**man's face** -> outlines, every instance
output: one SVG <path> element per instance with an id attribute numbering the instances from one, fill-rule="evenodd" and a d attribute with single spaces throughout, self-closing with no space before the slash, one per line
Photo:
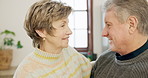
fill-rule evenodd
<path id="1" fill-rule="evenodd" d="M 129 43 L 127 42 L 129 42 L 129 38 L 128 25 L 125 21 L 125 23 L 120 23 L 115 15 L 114 10 L 110 10 L 112 11 L 107 11 L 105 15 L 105 28 L 103 30 L 102 35 L 103 37 L 107 37 L 109 39 L 110 49 L 113 51 L 119 52 L 123 52 L 126 48 Z"/>

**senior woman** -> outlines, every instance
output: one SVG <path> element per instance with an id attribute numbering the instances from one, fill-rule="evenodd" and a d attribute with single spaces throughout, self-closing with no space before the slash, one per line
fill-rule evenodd
<path id="1" fill-rule="evenodd" d="M 68 41 L 69 35 L 73 34 L 68 26 L 68 21 L 69 23 L 68 17 L 72 10 L 71 7 L 64 4 L 60 2 L 53 1 L 47 0 L 43 0 L 37 2 L 32 5 L 26 17 L 24 27 L 27 33 L 31 38 L 33 41 L 33 45 L 35 48 L 34 52 L 33 52 L 24 58 L 24 59 L 18 67 L 15 73 L 13 78 L 89 78 L 90 76 L 90 72 L 92 67 L 90 64 L 89 60 L 79 53 L 74 49 L 73 48 L 68 46 Z"/>

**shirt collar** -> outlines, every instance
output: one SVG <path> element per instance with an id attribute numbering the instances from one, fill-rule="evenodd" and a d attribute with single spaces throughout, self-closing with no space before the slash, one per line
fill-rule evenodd
<path id="1" fill-rule="evenodd" d="M 147 48 L 148 50 L 148 39 L 147 42 L 142 46 L 136 50 L 128 54 L 122 56 L 118 53 L 116 53 L 116 58 L 121 61 L 124 60 L 132 59 L 133 58 L 139 55 L 145 51 Z"/>

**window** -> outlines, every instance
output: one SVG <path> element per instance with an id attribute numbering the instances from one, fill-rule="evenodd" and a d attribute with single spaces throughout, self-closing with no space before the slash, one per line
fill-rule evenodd
<path id="1" fill-rule="evenodd" d="M 69 5 L 73 8 L 73 12 L 70 14 L 69 19 L 69 26 L 71 29 L 73 33 L 70 37 L 69 45 L 75 48 L 77 51 L 82 52 L 86 52 L 90 51 L 93 52 L 93 40 L 92 31 L 93 33 L 92 28 L 92 0 L 58 0 L 65 3 Z"/>

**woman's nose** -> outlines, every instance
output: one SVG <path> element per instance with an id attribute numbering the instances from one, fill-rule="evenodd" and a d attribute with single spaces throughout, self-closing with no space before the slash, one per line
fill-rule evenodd
<path id="1" fill-rule="evenodd" d="M 72 34 L 72 32 L 70 28 L 68 26 L 67 29 L 67 34 L 70 35 Z"/>

